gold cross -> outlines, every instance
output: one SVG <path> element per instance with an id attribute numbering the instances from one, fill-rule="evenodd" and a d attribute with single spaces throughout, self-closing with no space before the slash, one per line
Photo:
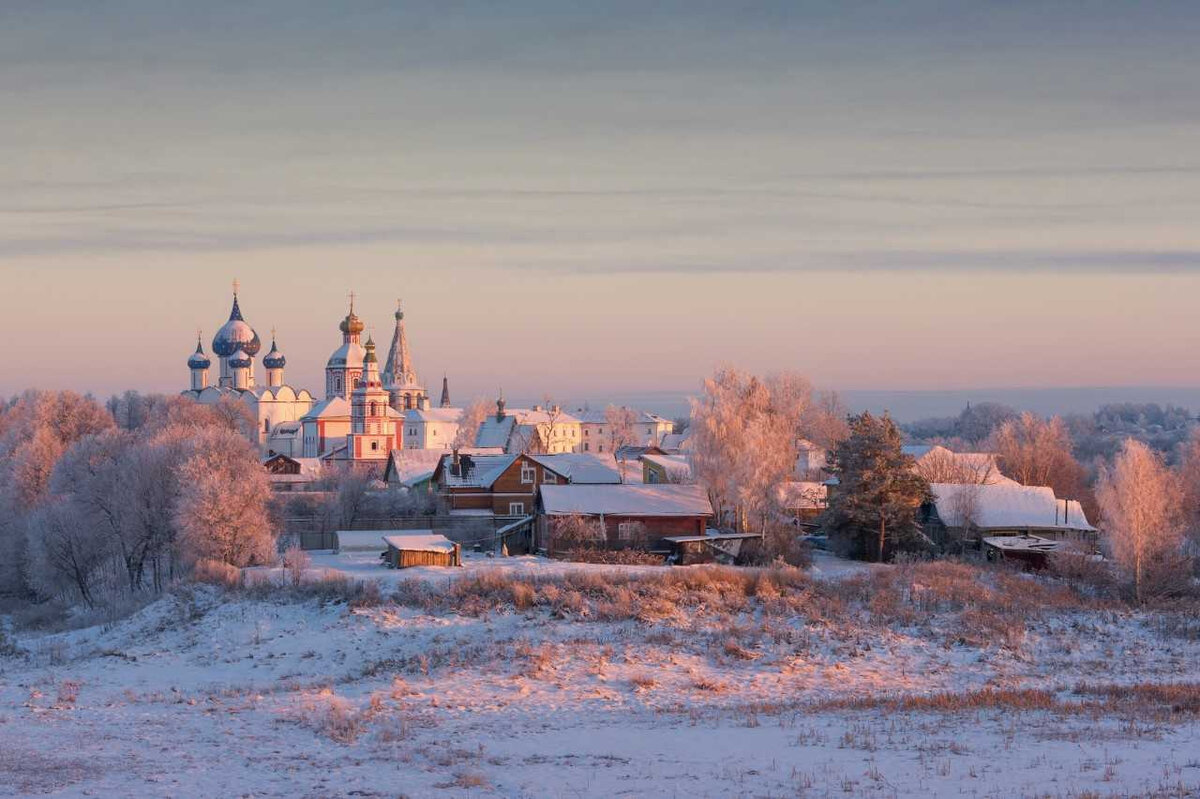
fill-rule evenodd
<path id="1" fill-rule="evenodd" d="M 350 313 L 353 314 L 354 310 L 354 304 L 356 297 L 355 291 L 351 290 L 348 295 L 350 302 Z"/>

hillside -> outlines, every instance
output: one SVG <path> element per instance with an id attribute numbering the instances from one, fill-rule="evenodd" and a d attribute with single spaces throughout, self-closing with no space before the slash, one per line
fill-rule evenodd
<path id="1" fill-rule="evenodd" d="M 0 656 L 0 794 L 67 796 L 748 796 L 1186 796 L 1200 789 L 1200 628 L 1194 609 L 1137 612 L 1087 597 L 1049 580 L 949 563 L 871 568 L 820 560 L 816 572 L 771 571 L 532 566 L 523 574 L 506 561 L 472 561 L 467 569 L 394 581 L 376 590 L 333 579 L 303 587 L 180 588 L 119 623 L 64 633 L 15 633 L 15 650 Z"/>

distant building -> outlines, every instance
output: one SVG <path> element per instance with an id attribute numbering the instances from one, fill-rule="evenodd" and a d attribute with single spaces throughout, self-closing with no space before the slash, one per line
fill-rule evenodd
<path id="1" fill-rule="evenodd" d="M 1031 535 L 1058 541 L 1075 541 L 1090 547 L 1095 545 L 1099 533 L 1087 519 L 1080 502 L 1057 498 L 1052 488 L 1021 485 L 1011 481 L 990 484 L 959 484 L 931 483 L 933 501 L 921 508 L 920 519 L 927 536 L 942 548 L 959 548 L 978 549 L 982 538 L 1004 536 Z"/>
<path id="2" fill-rule="evenodd" d="M 464 411 L 460 408 L 440 407 L 409 410 L 404 411 L 403 424 L 403 448 L 423 450 L 451 450 L 458 432 L 459 424 Z"/>
<path id="3" fill-rule="evenodd" d="M 600 453 L 611 452 L 615 449 L 612 429 L 607 410 L 578 409 L 572 414 L 580 423 L 580 444 L 579 451 Z M 665 436 L 673 431 L 674 425 L 672 421 L 645 411 L 632 410 L 631 431 L 632 439 L 621 443 L 630 445 L 657 446 Z"/>
<path id="4" fill-rule="evenodd" d="M 255 358 L 262 348 L 259 336 L 243 318 L 235 283 L 232 307 L 228 320 L 217 332 L 212 341 L 212 349 L 218 360 L 218 376 L 216 384 L 210 384 L 209 373 L 212 363 L 205 353 L 199 335 L 195 350 L 187 360 L 187 367 L 190 373 L 190 388 L 181 393 L 202 404 L 214 404 L 226 397 L 242 402 L 255 420 L 257 433 L 254 441 L 265 451 L 285 451 L 289 454 L 300 454 L 295 451 L 298 429 L 295 424 L 313 408 L 314 400 L 309 391 L 286 385 L 284 377 L 286 360 L 273 335 L 271 351 L 263 358 L 266 385 L 259 385 L 255 372 Z"/>

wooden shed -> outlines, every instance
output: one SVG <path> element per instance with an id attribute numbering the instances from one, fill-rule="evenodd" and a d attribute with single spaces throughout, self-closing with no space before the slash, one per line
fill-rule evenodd
<path id="1" fill-rule="evenodd" d="M 388 568 L 405 568 L 417 566 L 438 566 L 449 567 L 461 565 L 460 545 L 441 535 L 426 531 L 388 534 L 382 538 L 387 547 L 384 558 Z"/>

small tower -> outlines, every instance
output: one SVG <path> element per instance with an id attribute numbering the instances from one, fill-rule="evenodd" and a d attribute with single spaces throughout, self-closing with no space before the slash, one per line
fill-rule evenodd
<path id="1" fill-rule="evenodd" d="M 228 361 L 232 383 L 231 387 L 236 390 L 245 391 L 252 387 L 252 370 L 253 360 L 249 355 L 243 352 L 236 352 Z"/>
<path id="2" fill-rule="evenodd" d="M 388 416 L 389 404 L 388 392 L 383 390 L 373 338 L 367 339 L 363 361 L 363 375 L 358 387 L 351 394 L 351 432 L 347 439 L 348 456 L 353 460 L 386 458 L 393 447 L 395 436 L 395 422 Z"/>
<path id="3" fill-rule="evenodd" d="M 399 411 L 428 408 L 428 393 L 420 384 L 413 365 L 407 337 L 402 307 L 398 299 L 395 315 L 395 326 L 392 340 L 383 372 L 384 383 L 389 393 L 392 407 Z"/>
<path id="4" fill-rule="evenodd" d="M 361 335 L 365 326 L 354 310 L 355 295 L 351 291 L 349 312 L 339 325 L 342 336 L 342 345 L 330 355 L 326 367 L 326 400 L 338 397 L 348 399 L 362 378 L 364 350 L 360 343 Z"/>
<path id="5" fill-rule="evenodd" d="M 266 370 L 268 387 L 281 387 L 284 383 L 284 369 L 286 365 L 286 358 L 278 349 L 276 339 L 276 330 L 272 328 L 272 346 L 269 352 L 263 359 L 263 365 Z"/>
<path id="6" fill-rule="evenodd" d="M 506 405 L 502 390 L 501 391 L 496 403 L 497 408 L 496 417 L 497 422 L 500 422 L 504 420 L 506 416 L 505 409 L 505 405 Z"/>
<path id="7" fill-rule="evenodd" d="M 191 390 L 199 392 L 208 387 L 208 371 L 211 365 L 211 361 L 205 354 L 202 347 L 201 338 L 202 334 L 198 330 L 196 351 L 189 357 L 187 364 L 191 374 Z"/>
<path id="8" fill-rule="evenodd" d="M 447 408 L 451 407 L 451 403 L 448 384 L 448 378 L 444 373 L 440 402 L 440 408 Z"/>

